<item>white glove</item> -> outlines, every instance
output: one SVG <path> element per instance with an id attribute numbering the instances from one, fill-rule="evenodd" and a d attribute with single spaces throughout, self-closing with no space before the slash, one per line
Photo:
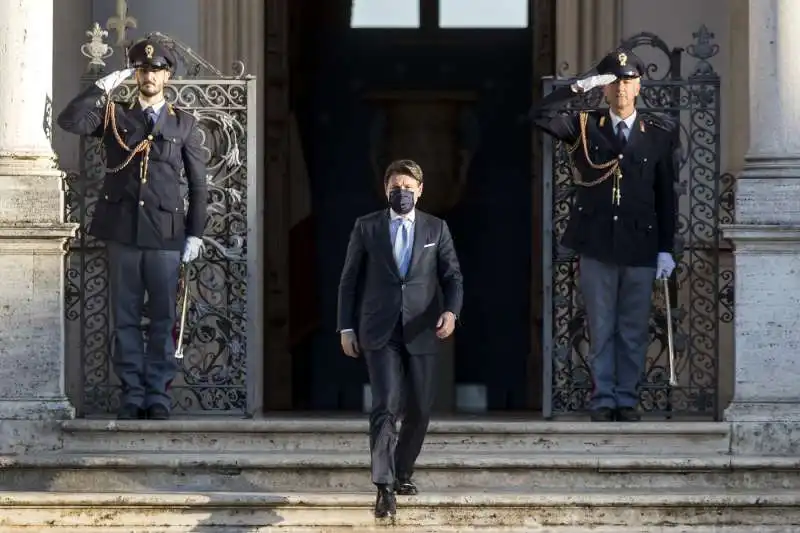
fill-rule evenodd
<path id="1" fill-rule="evenodd" d="M 605 74 L 601 75 L 595 75 L 577 81 L 572 84 L 572 88 L 574 92 L 587 92 L 597 87 L 605 86 L 616 81 L 617 77 L 612 74 Z"/>
<path id="2" fill-rule="evenodd" d="M 672 273 L 676 265 L 671 253 L 661 252 L 658 255 L 657 260 L 656 277 L 657 279 L 668 278 Z"/>
<path id="3" fill-rule="evenodd" d="M 95 85 L 100 88 L 108 94 L 109 94 L 126 79 L 133 75 L 136 69 L 130 68 L 126 69 L 118 70 L 109 74 L 95 82 Z"/>
<path id="4" fill-rule="evenodd" d="M 198 258 L 201 252 L 204 247 L 204 243 L 202 239 L 192 236 L 188 236 L 185 242 L 182 259 L 185 264 L 193 261 Z"/>

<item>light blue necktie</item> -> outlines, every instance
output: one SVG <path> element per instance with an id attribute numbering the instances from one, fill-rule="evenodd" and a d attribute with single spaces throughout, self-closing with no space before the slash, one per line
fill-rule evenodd
<path id="1" fill-rule="evenodd" d="M 396 219 L 397 226 L 393 249 L 394 257 L 400 273 L 404 278 L 408 270 L 409 262 L 409 250 L 408 223 L 402 219 Z"/>

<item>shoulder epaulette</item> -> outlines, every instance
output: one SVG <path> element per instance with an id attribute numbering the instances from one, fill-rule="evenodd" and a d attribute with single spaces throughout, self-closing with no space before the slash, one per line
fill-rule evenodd
<path id="1" fill-rule="evenodd" d="M 648 113 L 643 115 L 642 119 L 647 125 L 661 129 L 668 132 L 672 132 L 678 127 L 678 123 L 674 118 L 664 115 L 657 115 L 652 113 Z"/>
<path id="2" fill-rule="evenodd" d="M 180 112 L 189 115 L 193 117 L 194 115 L 191 111 L 178 107 L 177 107 L 172 104 L 167 104 L 169 109 L 170 113 L 174 115 L 176 112 Z"/>

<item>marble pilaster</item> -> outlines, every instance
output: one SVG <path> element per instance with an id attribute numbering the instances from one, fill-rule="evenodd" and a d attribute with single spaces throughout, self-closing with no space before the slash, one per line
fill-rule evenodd
<path id="1" fill-rule="evenodd" d="M 52 125 L 53 17 L 53 0 L 9 0 L 0 3 L 0 100 L 4 103 L 0 110 L 0 274 L 0 454 L 17 453 L 59 447 L 57 420 L 73 416 L 74 410 L 65 396 L 63 356 L 63 278 L 64 242 L 75 229 L 63 222 L 62 173 L 57 167 L 51 144 Z"/>
<path id="2" fill-rule="evenodd" d="M 559 74 L 574 76 L 586 71 L 621 42 L 622 17 L 621 0 L 559 0 L 555 3 L 556 13 L 556 66 Z"/>
<path id="3" fill-rule="evenodd" d="M 796 59 L 800 51 L 800 43 L 794 34 L 800 21 L 800 3 L 793 0 L 757 0 L 749 2 L 749 70 L 750 142 L 744 168 L 737 181 L 736 204 L 736 224 L 724 228 L 724 234 L 735 244 L 735 374 L 734 397 L 724 416 L 732 425 L 732 449 L 735 454 L 797 455 L 800 451 L 800 107 L 794 90 L 800 80 L 800 64 Z"/>

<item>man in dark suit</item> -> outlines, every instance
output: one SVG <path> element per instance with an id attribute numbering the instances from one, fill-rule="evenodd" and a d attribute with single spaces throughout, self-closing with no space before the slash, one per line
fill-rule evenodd
<path id="1" fill-rule="evenodd" d="M 394 493 L 413 496 L 418 490 L 411 480 L 414 465 L 425 438 L 434 396 L 434 372 L 440 340 L 452 335 L 463 300 L 462 275 L 447 222 L 414 208 L 423 191 L 423 174 L 419 165 L 409 159 L 390 163 L 385 173 L 384 182 L 389 208 L 357 218 L 351 234 L 340 282 L 338 304 L 338 328 L 344 353 L 352 358 L 364 354 L 368 369 L 373 401 L 370 419 L 370 444 L 372 463 L 372 481 L 378 488 L 375 515 L 379 518 L 394 516 L 396 509 Z M 396 423 L 403 419 L 398 438 Z"/>
<path id="2" fill-rule="evenodd" d="M 67 105 L 58 118 L 59 126 L 70 133 L 102 137 L 106 155 L 107 173 L 95 210 L 89 233 L 106 243 L 109 266 L 110 303 L 114 325 L 114 370 L 123 385 L 119 419 L 167 419 L 171 405 L 169 388 L 177 370 L 172 332 L 175 323 L 180 264 L 198 258 L 203 245 L 202 237 L 207 217 L 207 197 L 205 157 L 201 134 L 193 116 L 165 102 L 164 87 L 176 65 L 173 54 L 154 40 L 142 40 L 130 48 L 129 57 L 132 68 L 111 73 L 82 92 Z M 138 85 L 137 96 L 130 102 L 113 101 L 109 94 L 133 73 Z M 146 344 L 140 329 L 146 293 L 149 322 Z M 188 211 L 184 205 L 181 170 L 188 178 Z"/>
<path id="3" fill-rule="evenodd" d="M 585 305 L 590 339 L 589 357 L 594 383 L 591 406 L 593 421 L 638 421 L 639 383 L 643 372 L 649 341 L 649 322 L 654 278 L 669 278 L 675 267 L 673 252 L 676 223 L 676 184 L 680 146 L 677 124 L 670 119 L 637 111 L 635 106 L 645 65 L 630 50 L 618 49 L 605 57 L 595 69 L 570 85 L 556 90 L 541 101 L 530 113 L 535 125 L 567 145 L 574 165 L 575 202 L 562 243 L 579 255 L 580 285 Z M 609 110 L 552 115 L 578 94 L 602 87 Z"/>

